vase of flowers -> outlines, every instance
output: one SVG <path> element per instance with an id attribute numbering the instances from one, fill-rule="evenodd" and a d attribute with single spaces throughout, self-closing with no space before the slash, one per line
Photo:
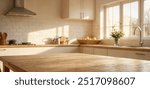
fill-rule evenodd
<path id="1" fill-rule="evenodd" d="M 114 46 L 119 46 L 119 39 L 124 36 L 124 33 L 121 31 L 116 31 L 116 29 L 114 29 L 114 26 L 113 29 L 114 30 L 111 34 L 111 37 L 115 38 L 114 39 Z"/>

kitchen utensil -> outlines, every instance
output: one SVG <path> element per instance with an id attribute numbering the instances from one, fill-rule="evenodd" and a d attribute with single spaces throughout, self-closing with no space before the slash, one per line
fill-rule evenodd
<path id="1" fill-rule="evenodd" d="M 7 38 L 7 33 L 4 32 L 2 35 L 3 39 L 6 40 Z"/>
<path id="2" fill-rule="evenodd" d="M 2 39 L 2 33 L 0 31 L 0 39 Z"/>
<path id="3" fill-rule="evenodd" d="M 3 45 L 6 45 L 7 33 L 4 32 L 2 35 L 3 41 Z"/>
<path id="4" fill-rule="evenodd" d="M 16 40 L 13 39 L 8 41 L 9 43 L 9 45 L 16 45 Z"/>
<path id="5" fill-rule="evenodd" d="M 0 31 L 0 45 L 6 45 L 7 33 L 3 32 L 5 33 L 1 33 Z"/>
<path id="6" fill-rule="evenodd" d="M 2 33 L 0 31 L 0 45 L 2 45 L 3 41 L 2 37 Z"/>

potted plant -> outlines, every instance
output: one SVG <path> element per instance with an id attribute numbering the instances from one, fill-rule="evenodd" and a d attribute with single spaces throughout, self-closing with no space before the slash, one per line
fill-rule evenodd
<path id="1" fill-rule="evenodd" d="M 113 28 L 113 32 L 111 33 L 111 37 L 115 38 L 114 39 L 115 44 L 113 45 L 118 46 L 119 46 L 119 39 L 124 36 L 124 33 L 121 31 L 116 31 L 115 26 L 111 27 Z"/>

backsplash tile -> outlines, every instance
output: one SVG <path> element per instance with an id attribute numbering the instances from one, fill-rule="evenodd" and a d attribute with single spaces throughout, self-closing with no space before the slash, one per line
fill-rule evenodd
<path id="1" fill-rule="evenodd" d="M 27 41 L 31 42 L 35 44 L 44 44 L 43 39 L 50 38 L 54 38 L 60 36 L 64 36 L 69 37 L 72 43 L 73 41 L 74 43 L 75 39 L 83 37 L 92 33 L 92 21 L 88 21 L 72 20 L 66 20 L 61 18 L 61 0 L 46 0 L 47 3 L 50 3 L 54 5 L 49 5 L 45 4 L 46 6 L 44 7 L 39 7 L 39 6 L 42 2 L 44 5 L 44 3 L 43 0 L 39 0 L 37 3 L 36 0 L 28 0 L 28 2 L 27 4 L 28 8 L 37 13 L 37 15 L 32 17 L 28 17 L 10 16 L 5 16 L 4 13 L 5 12 L 10 8 L 10 3 L 7 2 L 10 0 L 2 0 L 4 1 L 0 1 L 1 4 L 1 2 L 6 3 L 2 6 L 0 6 L 0 8 L 4 8 L 4 7 L 6 8 L 2 10 L 4 11 L 0 11 L 0 32 L 7 32 L 8 34 L 8 40 L 11 39 L 16 39 L 17 41 L 17 43 L 23 42 L 27 42 Z M 47 9 L 46 11 L 45 8 L 46 7 L 47 7 Z M 54 8 L 52 9 L 48 9 L 49 8 Z M 30 2 L 32 3 L 28 4 Z M 36 2 L 36 4 L 34 3 Z M 47 11 L 48 10 L 50 11 Z"/>

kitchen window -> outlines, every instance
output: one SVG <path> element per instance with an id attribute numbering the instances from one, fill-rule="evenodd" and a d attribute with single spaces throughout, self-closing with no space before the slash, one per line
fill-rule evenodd
<path id="1" fill-rule="evenodd" d="M 134 33 L 134 31 L 138 25 L 139 26 L 144 29 L 143 36 L 146 37 L 150 37 L 150 0 L 125 0 L 123 1 L 107 5 L 104 6 L 104 22 L 103 20 L 104 24 L 103 23 L 104 27 L 104 38 L 110 38 L 110 33 L 112 32 L 112 28 L 114 25 L 116 30 L 120 30 L 124 32 L 125 36 L 123 37 L 134 37 L 138 35 L 138 32 Z"/>
<path id="2" fill-rule="evenodd" d="M 131 37 L 135 35 L 134 32 L 134 31 L 139 24 L 139 11 L 138 6 L 139 8 L 138 4 L 139 6 L 138 1 L 129 1 L 127 0 L 127 2 L 124 2 L 123 5 L 123 25 L 122 23 L 123 30 L 124 34 L 125 32 L 125 37 Z"/>
<path id="3" fill-rule="evenodd" d="M 144 4 L 143 2 L 144 8 L 144 25 L 143 23 L 144 29 L 144 36 L 147 37 L 149 36 L 150 38 L 150 0 L 144 0 Z"/>
<path id="4" fill-rule="evenodd" d="M 114 25 L 116 29 L 119 30 L 120 26 L 120 9 L 119 5 L 110 5 L 112 6 L 107 6 L 106 9 L 106 13 L 105 11 L 106 15 L 106 23 L 105 30 L 106 28 L 105 34 L 106 32 L 106 37 L 110 37 L 110 33 L 113 31 L 112 28 Z"/>

